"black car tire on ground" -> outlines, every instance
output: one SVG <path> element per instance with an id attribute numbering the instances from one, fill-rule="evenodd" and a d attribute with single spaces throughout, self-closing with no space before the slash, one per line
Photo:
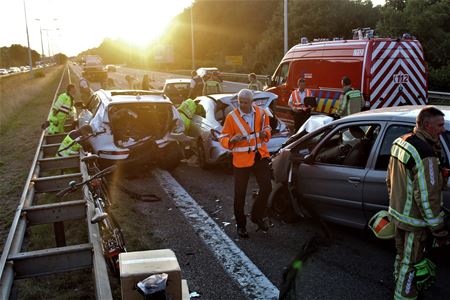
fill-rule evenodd
<path id="1" fill-rule="evenodd" d="M 182 155 L 180 145 L 177 143 L 173 142 L 168 145 L 164 148 L 164 156 L 157 162 L 158 166 L 165 170 L 170 171 L 174 169 L 179 165 L 182 158 Z"/>
<path id="2" fill-rule="evenodd" d="M 288 188 L 287 184 L 285 184 L 281 187 L 275 191 L 275 193 L 272 204 L 271 209 L 272 216 L 281 220 L 287 223 L 293 223 L 297 222 L 301 220 L 300 216 L 296 214 L 293 206 L 291 201 L 296 201 L 296 199 L 292 199 L 292 195 Z"/>
<path id="3" fill-rule="evenodd" d="M 206 159 L 206 155 L 202 139 L 199 139 L 197 143 L 198 162 L 200 167 L 203 169 L 207 169 L 211 166 L 207 163 Z"/>

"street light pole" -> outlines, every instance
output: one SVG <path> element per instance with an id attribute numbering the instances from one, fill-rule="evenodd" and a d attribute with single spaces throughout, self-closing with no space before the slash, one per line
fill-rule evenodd
<path id="1" fill-rule="evenodd" d="M 191 25 L 191 37 L 192 55 L 192 68 L 194 71 L 195 67 L 195 55 L 194 32 L 193 14 L 193 9 L 194 3 L 192 3 L 191 10 L 190 9 Z"/>
<path id="2" fill-rule="evenodd" d="M 288 49 L 288 0 L 284 0 L 284 53 L 287 53 Z"/>
<path id="3" fill-rule="evenodd" d="M 28 54 L 30 69 L 30 77 L 32 77 L 32 70 L 33 72 L 32 65 L 32 60 L 30 44 L 29 39 L 28 26 L 27 21 L 26 8 L 25 4 L 25 0 L 23 0 L 24 12 L 26 28 L 27 41 L 28 45 Z"/>
<path id="4" fill-rule="evenodd" d="M 44 60 L 44 55 L 45 57 L 43 43 L 42 31 L 41 20 L 39 19 L 34 19 L 38 21 L 39 21 L 40 29 L 41 46 L 41 60 Z"/>

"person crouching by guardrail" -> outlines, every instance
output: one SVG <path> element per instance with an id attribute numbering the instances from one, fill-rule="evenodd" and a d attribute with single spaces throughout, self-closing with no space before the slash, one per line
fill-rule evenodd
<path id="1" fill-rule="evenodd" d="M 64 133 L 64 125 L 68 120 L 73 119 L 75 114 L 74 103 L 74 99 L 76 92 L 75 86 L 73 84 L 69 84 L 66 89 L 66 92 L 60 95 L 52 106 L 50 117 L 48 121 L 41 126 L 44 130 L 48 124 L 47 134 L 55 134 Z"/>
<path id="2" fill-rule="evenodd" d="M 61 143 L 59 148 L 56 154 L 57 157 L 67 157 L 73 155 L 77 155 L 82 148 L 89 146 L 88 139 L 93 133 L 92 127 L 89 125 L 84 125 L 78 129 L 70 131 Z"/>

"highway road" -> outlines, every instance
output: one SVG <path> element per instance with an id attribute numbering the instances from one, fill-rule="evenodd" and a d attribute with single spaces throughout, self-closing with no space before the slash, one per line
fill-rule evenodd
<path id="1" fill-rule="evenodd" d="M 136 222 L 135 231 L 125 232 L 126 239 L 143 238 L 150 235 L 157 248 L 170 248 L 174 250 L 181 265 L 183 278 L 187 279 L 191 290 L 200 294 L 200 299 L 275 299 L 281 287 L 283 273 L 296 255 L 302 250 L 306 242 L 315 237 L 321 237 L 323 241 L 304 263 L 294 284 L 297 299 L 392 299 L 393 281 L 392 271 L 395 252 L 393 242 L 376 240 L 370 232 L 355 230 L 329 223 L 324 225 L 314 219 L 304 219 L 291 225 L 274 219 L 275 226 L 268 233 L 256 232 L 256 226 L 249 225 L 250 239 L 239 239 L 235 231 L 233 215 L 233 183 L 232 170 L 226 167 L 218 166 L 205 170 L 198 168 L 195 157 L 184 162 L 172 172 L 150 170 L 138 178 L 128 179 L 120 178 L 121 184 L 138 193 L 154 193 L 162 201 L 144 202 L 132 199 L 113 184 L 113 202 L 118 203 L 118 209 L 132 208 L 142 214 L 142 220 L 119 219 L 120 222 Z M 439 265 L 437 282 L 424 299 L 449 299 L 450 291 L 450 267 L 448 258 Z M 139 70 L 122 67 L 110 75 L 120 87 L 126 88 L 125 75 L 132 74 L 142 79 L 143 73 L 152 74 L 157 82 L 162 86 L 164 79 L 183 76 Z M 224 88 L 230 92 L 239 90 L 243 85 L 225 81 Z M 251 178 L 247 194 L 248 204 L 256 187 L 255 179 Z"/>

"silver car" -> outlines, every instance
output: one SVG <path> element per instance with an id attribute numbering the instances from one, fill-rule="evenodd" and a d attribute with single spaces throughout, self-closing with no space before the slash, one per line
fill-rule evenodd
<path id="1" fill-rule="evenodd" d="M 270 205 L 277 214 L 288 217 L 293 210 L 300 215 L 306 211 L 302 208 L 307 207 L 307 211 L 316 213 L 326 220 L 357 228 L 365 228 L 370 218 L 380 210 L 387 209 L 389 201 L 386 184 L 386 172 L 390 156 L 391 145 L 396 138 L 412 131 L 421 106 L 401 106 L 362 112 L 330 123 L 306 135 L 301 136 L 284 147 L 280 151 L 272 160 L 274 176 L 273 191 L 269 200 Z M 445 124 L 446 132 L 440 137 L 443 147 L 442 164 L 449 169 L 450 149 L 450 106 L 437 107 L 445 113 Z M 450 189 L 444 190 L 444 206 L 450 209 Z"/>
<path id="2" fill-rule="evenodd" d="M 230 152 L 221 146 L 217 139 L 217 135 L 222 129 L 227 114 L 237 107 L 237 94 L 218 94 L 216 95 L 201 96 L 195 99 L 205 110 L 205 116 L 194 115 L 189 133 L 195 139 L 196 151 L 199 157 L 199 161 L 200 167 L 205 168 L 209 165 L 219 163 L 230 159 Z M 271 109 L 272 105 L 277 98 L 275 94 L 268 92 L 255 92 L 253 103 L 266 109 L 269 114 L 270 122 L 272 129 L 272 137 L 267 145 L 269 152 L 274 153 L 280 149 L 282 144 L 286 141 L 289 135 L 289 130 L 286 125 L 273 114 Z"/>

